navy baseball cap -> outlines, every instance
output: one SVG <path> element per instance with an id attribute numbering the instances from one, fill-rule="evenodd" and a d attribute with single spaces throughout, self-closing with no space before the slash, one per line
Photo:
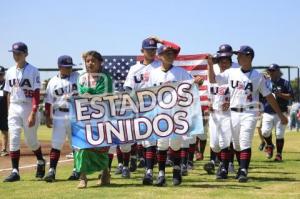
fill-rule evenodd
<path id="1" fill-rule="evenodd" d="M 2 66 L 0 66 L 0 74 L 5 74 L 5 68 Z"/>
<path id="2" fill-rule="evenodd" d="M 76 65 L 74 63 L 73 65 L 73 61 L 71 56 L 65 55 L 63 55 L 59 57 L 58 60 L 58 67 L 71 67 Z"/>
<path id="3" fill-rule="evenodd" d="M 217 56 L 218 58 L 225 57 L 231 57 L 233 55 L 233 51 L 232 47 L 228 44 L 223 44 L 219 46 L 219 50 L 217 52 Z"/>
<path id="4" fill-rule="evenodd" d="M 157 43 L 154 39 L 148 38 L 144 40 L 143 39 L 142 45 L 142 49 L 157 49 Z"/>
<path id="5" fill-rule="evenodd" d="M 272 64 L 268 67 L 268 71 L 271 71 L 280 70 L 280 66 L 276 64 Z"/>
<path id="6" fill-rule="evenodd" d="M 17 42 L 12 45 L 12 49 L 8 51 L 11 52 L 19 52 L 28 53 L 28 48 L 26 44 L 22 42 Z"/>
<path id="7" fill-rule="evenodd" d="M 243 47 L 242 45 L 238 51 L 233 51 L 234 54 L 239 54 L 239 53 L 248 55 L 251 54 L 252 54 L 254 58 L 254 51 L 250 46 L 244 45 Z"/>

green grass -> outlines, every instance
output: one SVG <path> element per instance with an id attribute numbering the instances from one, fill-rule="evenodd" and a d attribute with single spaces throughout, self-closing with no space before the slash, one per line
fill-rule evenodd
<path id="1" fill-rule="evenodd" d="M 132 178 L 129 180 L 123 179 L 119 176 L 112 174 L 112 185 L 108 187 L 96 187 L 97 178 L 97 174 L 89 176 L 88 188 L 84 190 L 76 190 L 77 182 L 69 182 L 64 180 L 69 176 L 72 167 L 71 163 L 63 164 L 59 165 L 57 173 L 57 182 L 51 184 L 37 181 L 33 177 L 33 171 L 22 173 L 21 182 L 11 183 L 0 183 L 0 198 L 75 198 L 138 198 L 142 199 L 151 198 L 168 198 L 172 199 L 177 198 L 198 198 L 202 199 L 211 198 L 233 199 L 238 198 L 261 199 L 270 198 L 274 199 L 281 198 L 283 199 L 290 198 L 300 199 L 300 133 L 287 133 L 284 152 L 284 161 L 281 163 L 276 163 L 270 160 L 266 160 L 264 154 L 256 149 L 259 143 L 257 135 L 255 137 L 253 147 L 253 153 L 251 167 L 249 174 L 250 179 L 248 183 L 241 184 L 236 181 L 231 174 L 229 180 L 221 181 L 216 181 L 214 175 L 208 175 L 203 171 L 202 166 L 208 159 L 208 148 L 206 148 L 206 153 L 205 160 L 200 162 L 196 162 L 196 169 L 189 173 L 189 176 L 185 177 L 181 186 L 175 188 L 171 184 L 171 168 L 167 169 L 168 186 L 160 188 L 149 186 L 143 186 L 141 183 L 143 173 L 141 169 L 137 172 L 132 174 Z M 49 131 L 42 127 L 40 133 L 40 138 L 45 139 L 50 135 Z M 116 160 L 114 160 L 114 165 L 116 164 Z"/>

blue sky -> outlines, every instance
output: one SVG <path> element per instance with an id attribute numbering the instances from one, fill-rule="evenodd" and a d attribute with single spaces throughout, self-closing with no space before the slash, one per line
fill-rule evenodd
<path id="1" fill-rule="evenodd" d="M 300 27 L 300 1 L 294 0 L 263 0 L 253 0 L 249 1 L 235 0 L 220 1 L 206 0 L 187 0 L 183 1 L 159 0 L 144 1 L 140 0 L 102 0 L 92 0 L 78 1 L 64 0 L 40 1 L 28 0 L 24 1 L 20 0 L 1 0 L 0 5 L 0 65 L 7 67 L 14 65 L 11 54 L 7 52 L 15 41 L 22 41 L 28 44 L 30 53 L 28 60 L 37 67 L 56 67 L 57 57 L 63 54 L 71 55 L 76 63 L 81 62 L 80 55 L 83 51 L 95 49 L 105 55 L 130 55 L 139 54 L 142 40 L 151 35 L 156 35 L 162 38 L 179 44 L 182 48 L 182 54 L 189 54 L 205 52 L 214 53 L 220 44 L 229 43 L 236 49 L 241 45 L 248 44 L 254 48 L 256 55 L 253 65 L 268 65 L 272 63 L 277 63 L 281 65 L 299 65 Z"/>

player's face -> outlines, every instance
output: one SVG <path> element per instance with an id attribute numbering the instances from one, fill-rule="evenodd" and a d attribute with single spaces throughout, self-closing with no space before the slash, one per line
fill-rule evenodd
<path id="1" fill-rule="evenodd" d="M 156 55 L 156 49 L 142 49 L 142 52 L 146 60 L 154 60 Z"/>
<path id="2" fill-rule="evenodd" d="M 230 58 L 226 57 L 222 57 L 224 58 L 219 58 L 218 64 L 221 70 L 221 71 L 225 71 L 225 70 L 230 68 L 231 66 L 231 62 Z"/>
<path id="3" fill-rule="evenodd" d="M 251 55 L 247 55 L 245 54 L 239 53 L 237 57 L 238 62 L 240 66 L 250 66 L 252 61 L 252 59 Z"/>
<path id="4" fill-rule="evenodd" d="M 85 62 L 86 68 L 88 73 L 99 73 L 101 68 L 101 62 L 97 59 L 94 57 L 90 55 L 88 55 L 85 60 Z"/>
<path id="5" fill-rule="evenodd" d="M 159 56 L 159 57 L 162 62 L 168 64 L 173 64 L 174 60 L 175 60 L 176 56 L 175 52 L 172 50 L 168 50 L 164 52 Z"/>
<path id="6" fill-rule="evenodd" d="M 13 52 L 13 57 L 16 63 L 21 63 L 25 62 L 27 54 L 28 53 L 18 52 Z"/>
<path id="7" fill-rule="evenodd" d="M 268 74 L 270 75 L 271 79 L 277 79 L 280 75 L 280 74 L 279 70 L 268 70 Z"/>
<path id="8" fill-rule="evenodd" d="M 61 75 L 64 76 L 69 76 L 70 75 L 72 71 L 72 67 L 60 67 L 59 70 Z"/>
<path id="9" fill-rule="evenodd" d="M 5 76 L 5 74 L 4 73 L 0 73 L 0 81 L 3 81 Z"/>

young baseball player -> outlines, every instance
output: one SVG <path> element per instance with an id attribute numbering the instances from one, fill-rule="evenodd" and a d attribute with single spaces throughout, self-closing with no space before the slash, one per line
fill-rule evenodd
<path id="1" fill-rule="evenodd" d="M 264 105 L 264 111 L 262 121 L 262 133 L 267 144 L 266 149 L 266 154 L 268 159 L 271 159 L 273 155 L 273 147 L 272 138 L 271 133 L 272 135 L 272 129 L 275 128 L 276 138 L 276 143 L 277 153 L 274 161 L 282 161 L 282 153 L 284 142 L 284 134 L 286 126 L 285 124 L 281 122 L 280 117 L 277 115 L 275 110 L 268 101 Z M 271 64 L 268 69 L 268 72 L 271 78 L 270 87 L 273 94 L 276 100 L 279 105 L 281 111 L 287 116 L 289 102 L 293 97 L 293 91 L 289 81 L 282 78 L 282 74 L 280 70 L 280 66 L 276 64 Z"/>
<path id="2" fill-rule="evenodd" d="M 183 69 L 179 67 L 173 66 L 173 62 L 179 53 L 180 51 L 180 47 L 174 44 L 168 46 L 164 45 L 158 48 L 158 56 L 162 63 L 161 66 L 155 69 L 150 72 L 149 81 L 149 86 L 157 86 L 169 82 L 188 80 L 190 80 L 194 78 Z M 169 139 L 167 138 L 162 138 L 157 141 L 157 148 L 158 150 L 157 157 L 159 172 L 156 184 L 158 186 L 162 186 L 166 184 L 165 171 L 167 151 L 170 146 L 171 153 L 171 157 L 173 161 L 174 166 L 173 167 L 173 185 L 177 186 L 181 184 L 182 180 L 180 162 L 181 162 L 180 153 L 181 144 L 182 138 L 181 136 L 177 136 Z"/>
<path id="3" fill-rule="evenodd" d="M 247 177 L 251 156 L 251 151 L 252 141 L 257 119 L 259 98 L 259 93 L 261 93 L 272 107 L 277 114 L 283 124 L 287 124 L 287 119 L 281 111 L 275 99 L 267 87 L 263 74 L 252 68 L 252 61 L 254 57 L 254 50 L 249 46 L 241 46 L 239 50 L 234 52 L 239 56 L 237 57 L 240 68 L 231 68 L 222 73 L 215 75 L 213 68 L 212 56 L 208 56 L 208 75 L 210 83 L 217 83 L 221 85 L 229 84 L 231 117 L 233 142 L 234 148 L 237 152 L 237 156 L 239 164 L 239 169 L 236 177 L 239 182 L 247 182 L 248 178 Z"/>
<path id="4" fill-rule="evenodd" d="M 1 66 L 0 67 L 0 107 L 1 111 L 0 120 L 0 128 L 2 135 L 2 149 L 0 152 L 0 157 L 9 155 L 8 152 L 8 124 L 7 117 L 8 113 L 7 106 L 7 99 L 5 95 L 4 96 L 5 78 L 5 68 Z"/>
<path id="5" fill-rule="evenodd" d="M 50 153 L 50 166 L 48 174 L 45 176 L 44 180 L 47 182 L 55 182 L 56 169 L 58 161 L 60 157 L 60 152 L 65 141 L 67 136 L 70 143 L 72 139 L 71 134 L 71 130 L 69 114 L 69 106 L 68 101 L 70 97 L 77 94 L 77 86 L 78 72 L 72 72 L 72 67 L 74 66 L 71 56 L 63 55 L 58 58 L 59 73 L 50 80 L 47 86 L 46 92 L 45 105 L 46 124 L 49 129 L 53 126 L 52 135 L 52 147 Z"/>
<path id="6" fill-rule="evenodd" d="M 16 63 L 16 65 L 8 69 L 6 76 L 5 88 L 3 89 L 7 92 L 8 110 L 8 123 L 10 138 L 10 153 L 12 164 L 12 173 L 3 182 L 12 182 L 20 180 L 19 170 L 20 146 L 21 131 L 23 128 L 26 143 L 36 156 L 37 160 L 37 166 L 36 177 L 40 179 L 44 178 L 46 161 L 44 160 L 40 145 L 37 139 L 38 117 L 37 113 L 40 99 L 40 75 L 38 69 L 33 66 L 26 61 L 26 57 L 28 56 L 28 49 L 26 44 L 21 42 L 13 44 L 10 52 L 13 52 L 13 57 Z"/>

